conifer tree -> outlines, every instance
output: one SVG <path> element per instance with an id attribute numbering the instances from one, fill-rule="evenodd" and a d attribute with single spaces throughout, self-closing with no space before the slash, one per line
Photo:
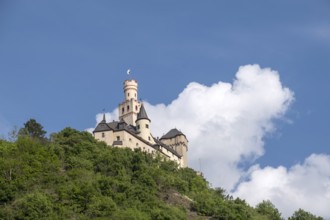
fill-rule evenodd
<path id="1" fill-rule="evenodd" d="M 24 127 L 19 130 L 19 136 L 26 136 L 37 139 L 44 140 L 45 140 L 45 136 L 46 132 L 47 131 L 43 130 L 43 126 L 40 124 L 34 119 L 29 119 L 25 124 L 24 122 Z"/>

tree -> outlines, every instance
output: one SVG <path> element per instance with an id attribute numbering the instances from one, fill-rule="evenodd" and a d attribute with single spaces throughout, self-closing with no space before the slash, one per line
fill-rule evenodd
<path id="1" fill-rule="evenodd" d="M 318 217 L 304 210 L 300 209 L 299 210 L 294 212 L 294 213 L 290 218 L 289 216 L 288 220 L 323 220 L 323 218 L 322 217 Z"/>
<path id="2" fill-rule="evenodd" d="M 46 131 L 43 130 L 43 126 L 40 124 L 34 119 L 29 119 L 25 124 L 24 122 L 24 127 L 19 130 L 19 136 L 29 136 L 29 137 L 41 140 L 45 140 L 45 137 Z"/>
<path id="3" fill-rule="evenodd" d="M 16 201 L 15 202 L 13 206 L 14 206 L 14 219 L 24 219 L 28 220 L 41 219 L 52 219 L 53 217 L 53 209 L 54 203 L 49 197 L 49 196 L 43 193 L 39 192 L 35 192 L 33 193 L 27 194 L 21 198 Z"/>
<path id="4" fill-rule="evenodd" d="M 268 200 L 267 201 L 263 201 L 256 206 L 256 211 L 260 214 L 266 217 L 270 220 L 282 220 L 281 214 L 275 206 Z"/>

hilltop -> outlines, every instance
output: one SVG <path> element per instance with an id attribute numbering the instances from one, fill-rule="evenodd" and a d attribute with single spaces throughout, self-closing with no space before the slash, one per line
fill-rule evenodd
<path id="1" fill-rule="evenodd" d="M 16 141 L 0 140 L 0 219 L 130 219 L 134 220 L 143 219 L 282 219 L 281 215 L 271 202 L 267 201 L 262 202 L 255 209 L 239 198 L 234 199 L 221 188 L 211 188 L 206 180 L 192 169 L 188 168 L 179 168 L 174 161 L 164 161 L 162 156 L 153 156 L 143 151 L 109 147 L 103 142 L 97 141 L 89 132 L 81 132 L 71 128 L 66 128 L 59 132 L 52 134 L 49 139 L 44 138 L 44 132 L 38 133 L 25 132 L 25 135 L 19 135 Z M 294 220 L 303 214 L 308 214 L 309 219 L 320 219 L 300 209 L 290 219 Z"/>

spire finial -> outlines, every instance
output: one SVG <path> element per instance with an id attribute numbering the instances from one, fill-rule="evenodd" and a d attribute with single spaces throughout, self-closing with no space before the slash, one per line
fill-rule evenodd
<path id="1" fill-rule="evenodd" d="M 100 122 L 105 123 L 106 123 L 105 110 L 106 109 L 101 110 L 103 111 L 103 120 Z"/>

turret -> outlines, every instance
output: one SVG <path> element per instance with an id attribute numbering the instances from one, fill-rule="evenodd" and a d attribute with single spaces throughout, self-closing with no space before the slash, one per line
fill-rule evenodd
<path id="1" fill-rule="evenodd" d="M 136 80 L 125 80 L 124 84 L 124 88 L 125 100 L 127 101 L 132 99 L 137 100 L 137 98 L 138 84 Z"/>
<path id="2" fill-rule="evenodd" d="M 181 167 L 187 167 L 188 165 L 187 150 L 188 152 L 188 141 L 183 133 L 175 128 L 176 129 L 171 129 L 170 131 L 160 138 L 160 141 L 167 145 L 171 147 L 177 152 L 181 155 L 181 159 L 180 163 Z"/>
<path id="3" fill-rule="evenodd" d="M 145 109 L 143 104 L 141 104 L 140 110 L 137 116 L 136 122 L 136 126 L 138 134 L 138 136 L 149 142 L 154 144 L 155 143 L 152 137 L 150 130 L 150 125 L 151 121 L 148 117 Z"/>
<path id="4" fill-rule="evenodd" d="M 121 104 L 120 103 L 118 108 L 119 112 L 119 119 L 124 121 L 128 124 L 135 126 L 135 122 L 137 118 L 137 115 L 140 109 L 140 103 L 138 100 L 138 84 L 136 80 L 125 80 L 124 83 L 124 94 L 125 98 L 123 102 Z"/>

